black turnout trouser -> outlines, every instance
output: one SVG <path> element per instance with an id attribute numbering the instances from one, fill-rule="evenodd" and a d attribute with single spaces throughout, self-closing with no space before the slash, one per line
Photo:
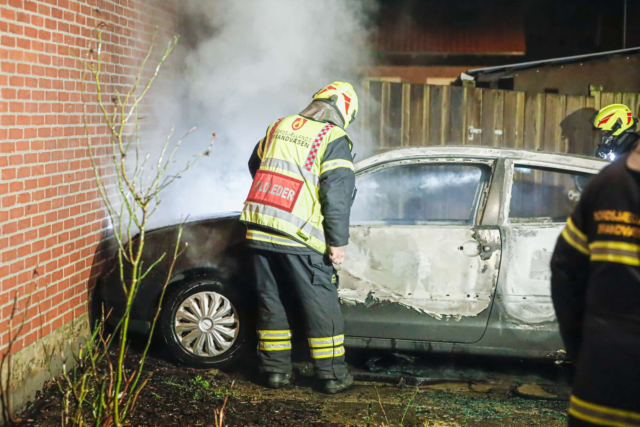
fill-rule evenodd
<path id="1" fill-rule="evenodd" d="M 587 313 L 584 318 L 583 337 L 573 387 L 573 391 L 569 409 L 569 427 L 593 426 L 640 426 L 640 322 L 607 317 Z"/>
<path id="2" fill-rule="evenodd" d="M 343 322 L 339 304 L 336 283 L 336 272 L 328 257 L 319 254 L 307 255 L 296 255 L 264 250 L 254 249 L 252 255 L 258 295 L 258 320 L 257 329 L 259 341 L 258 352 L 261 364 L 261 371 L 272 373 L 288 373 L 292 371 L 291 356 L 291 342 L 292 334 L 289 320 L 292 314 L 286 312 L 300 308 L 305 321 L 306 332 L 317 377 L 323 379 L 342 379 L 347 373 L 344 347 Z"/>

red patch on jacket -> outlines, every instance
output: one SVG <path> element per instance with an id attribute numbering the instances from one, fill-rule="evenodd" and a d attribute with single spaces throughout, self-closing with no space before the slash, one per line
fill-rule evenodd
<path id="1" fill-rule="evenodd" d="M 247 201 L 259 203 L 267 205 L 281 209 L 287 212 L 292 212 L 303 185 L 303 181 L 270 171 L 259 170 L 257 173 L 253 182 Z"/>

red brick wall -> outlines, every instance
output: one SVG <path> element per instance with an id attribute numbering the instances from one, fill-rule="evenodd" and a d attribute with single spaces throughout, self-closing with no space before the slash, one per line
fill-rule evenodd
<path id="1" fill-rule="evenodd" d="M 122 92 L 129 83 L 141 56 L 146 52 L 152 34 L 158 25 L 161 39 L 177 30 L 176 5 L 170 0 L 0 0 L 0 349 L 7 347 L 9 317 L 15 292 L 21 294 L 20 307 L 24 308 L 30 293 L 32 304 L 26 311 L 27 321 L 14 350 L 22 348 L 86 312 L 86 304 L 91 276 L 95 273 L 94 252 L 104 230 L 104 212 L 94 181 L 82 124 L 82 98 L 83 76 L 79 63 L 70 53 L 80 54 L 94 35 L 94 19 L 105 22 L 105 59 L 103 79 L 107 100 L 116 87 Z M 107 144 L 106 128 L 99 123 L 100 119 L 95 103 L 87 108 L 92 115 L 92 130 L 98 143 Z M 12 322 L 19 325 L 20 316 Z M 165 46 L 164 38 L 158 49 Z"/>

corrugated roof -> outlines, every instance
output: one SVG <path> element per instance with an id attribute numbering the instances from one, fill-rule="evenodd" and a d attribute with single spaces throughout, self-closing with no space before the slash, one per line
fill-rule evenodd
<path id="1" fill-rule="evenodd" d="M 524 25 L 519 2 L 500 2 L 499 6 L 495 4 L 475 2 L 476 7 L 460 9 L 459 5 L 444 1 L 411 2 L 399 8 L 397 3 L 382 4 L 379 29 L 372 38 L 377 52 L 388 54 L 426 54 L 523 55 L 526 51 Z"/>
<path id="2" fill-rule="evenodd" d="M 519 70 L 545 66 L 554 65 L 560 65 L 575 62 L 583 62 L 605 58 L 620 55 L 631 55 L 640 54 L 640 47 L 630 48 L 612 51 L 600 52 L 589 54 L 535 61 L 491 67 L 467 70 L 465 74 L 474 75 L 496 73 L 514 70 Z"/>

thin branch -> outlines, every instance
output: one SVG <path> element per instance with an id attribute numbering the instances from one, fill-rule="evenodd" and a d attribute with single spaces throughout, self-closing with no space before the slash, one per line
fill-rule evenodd
<path id="1" fill-rule="evenodd" d="M 386 422 L 386 426 L 390 427 L 391 425 L 387 417 L 386 412 L 382 403 L 380 395 L 377 387 L 375 387 L 375 388 L 378 398 L 379 405 L 384 416 Z"/>

